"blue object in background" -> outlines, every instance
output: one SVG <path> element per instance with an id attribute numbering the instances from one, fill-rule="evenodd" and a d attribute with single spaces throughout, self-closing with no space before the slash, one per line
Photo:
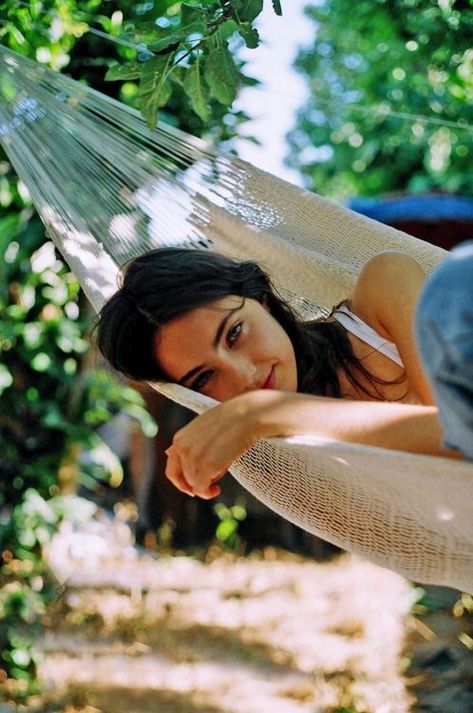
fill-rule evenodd
<path id="1" fill-rule="evenodd" d="M 359 213 L 383 223 L 390 225 L 445 249 L 450 249 L 464 241 L 473 239 L 473 198 L 469 197 L 438 193 L 427 194 L 403 195 L 379 198 L 373 198 L 355 197 L 347 202 L 347 207 Z"/>
<path id="2" fill-rule="evenodd" d="M 437 221 L 448 220 L 473 222 L 473 198 L 444 194 L 425 194 L 423 195 L 406 195 L 381 199 L 356 197 L 347 202 L 348 207 L 357 212 L 384 223 L 390 224 L 396 222 L 412 220 L 419 221 Z"/>

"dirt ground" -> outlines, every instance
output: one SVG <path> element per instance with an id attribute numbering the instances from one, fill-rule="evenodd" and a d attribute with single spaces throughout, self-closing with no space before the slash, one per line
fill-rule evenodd
<path id="1" fill-rule="evenodd" d="M 471 713 L 473 709 L 473 628 L 466 612 L 472 602 L 452 590 L 431 588 L 411 611 L 419 592 L 400 576 L 346 554 L 324 564 L 269 548 L 246 559 L 210 551 L 206 562 L 182 556 L 154 556 L 133 547 L 127 526 L 104 518 L 83 530 L 66 524 L 49 551 L 49 559 L 59 578 L 66 581 L 64 594 L 56 605 L 40 647 L 43 654 L 40 672 L 48 693 L 37 705 L 54 713 L 403 713 Z M 449 613 L 456 601 L 456 618 Z"/>

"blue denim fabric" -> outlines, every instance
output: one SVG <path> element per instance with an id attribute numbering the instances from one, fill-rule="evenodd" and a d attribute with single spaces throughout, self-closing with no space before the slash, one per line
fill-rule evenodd
<path id="1" fill-rule="evenodd" d="M 446 446 L 462 452 L 468 459 L 473 460 L 473 241 L 458 246 L 432 274 L 428 279 L 421 295 L 416 314 L 416 330 L 418 343 L 424 364 L 430 379 L 443 427 Z"/>

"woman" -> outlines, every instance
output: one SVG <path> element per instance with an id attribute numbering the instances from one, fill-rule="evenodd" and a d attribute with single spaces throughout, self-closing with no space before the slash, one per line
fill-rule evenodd
<path id="1" fill-rule="evenodd" d="M 168 453 L 167 476 L 182 492 L 212 499 L 221 491 L 216 483 L 240 454 L 264 437 L 312 434 L 353 442 L 427 454 L 456 456 L 442 446 L 440 427 L 430 388 L 417 354 L 414 337 L 414 308 L 426 275 L 412 258 L 396 252 L 383 253 L 370 260 L 361 272 L 352 295 L 323 320 L 302 323 L 274 290 L 266 273 L 253 262 L 237 262 L 208 251 L 162 248 L 139 257 L 125 266 L 122 286 L 102 310 L 97 327 L 99 349 L 115 368 L 133 379 L 176 382 L 223 402 L 192 421 L 175 435 Z"/>

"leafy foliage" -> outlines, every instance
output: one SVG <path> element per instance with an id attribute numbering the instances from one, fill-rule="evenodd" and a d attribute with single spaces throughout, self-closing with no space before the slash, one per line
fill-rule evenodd
<path id="1" fill-rule="evenodd" d="M 81 370 L 81 363 L 89 345 L 84 336 L 88 321 L 79 308 L 79 284 L 55 252 L 52 243 L 44 241 L 42 224 L 27 209 L 16 214 L 10 213 L 0 220 L 0 252 L 3 264 L 2 287 L 0 291 L 0 348 L 2 355 L 0 386 L 2 401 L 0 452 L 0 469 L 3 475 L 0 485 L 0 506 L 18 504 L 26 488 L 33 486 L 45 497 L 57 493 L 58 470 L 76 444 L 89 449 L 97 445 L 98 436 L 92 430 L 107 421 L 116 410 L 132 407 L 134 415 L 147 424 L 149 420 L 136 392 L 117 385 L 107 371 Z"/>
<path id="2" fill-rule="evenodd" d="M 182 88 L 189 100 L 193 110 L 203 122 L 209 122 L 217 103 L 225 110 L 231 107 L 240 85 L 248 82 L 230 48 L 230 41 L 237 33 L 249 49 L 259 46 L 259 35 L 253 24 L 263 9 L 263 0 L 207 0 L 207 2 L 159 3 L 157 8 L 149 11 L 143 19 L 124 22 L 123 30 L 140 49 L 137 63 L 134 58 L 123 66 L 111 66 L 106 75 L 107 80 L 119 80 L 140 77 L 139 106 L 150 126 L 155 126 L 159 108 L 168 104 L 174 92 Z M 275 12 L 282 14 L 280 3 L 274 0 L 273 5 Z"/>
<path id="3" fill-rule="evenodd" d="M 306 11 L 316 26 L 315 43 L 299 54 L 297 65 L 310 84 L 311 98 L 299 114 L 297 127 L 290 136 L 291 152 L 290 164 L 303 173 L 307 187 L 340 198 L 361 194 L 370 195 L 396 191 L 418 192 L 440 190 L 470 195 L 473 190 L 473 135 L 471 129 L 473 117 L 473 50 L 472 46 L 473 6 L 470 0 L 384 0 L 352 2 L 348 0 L 324 0 Z"/>

